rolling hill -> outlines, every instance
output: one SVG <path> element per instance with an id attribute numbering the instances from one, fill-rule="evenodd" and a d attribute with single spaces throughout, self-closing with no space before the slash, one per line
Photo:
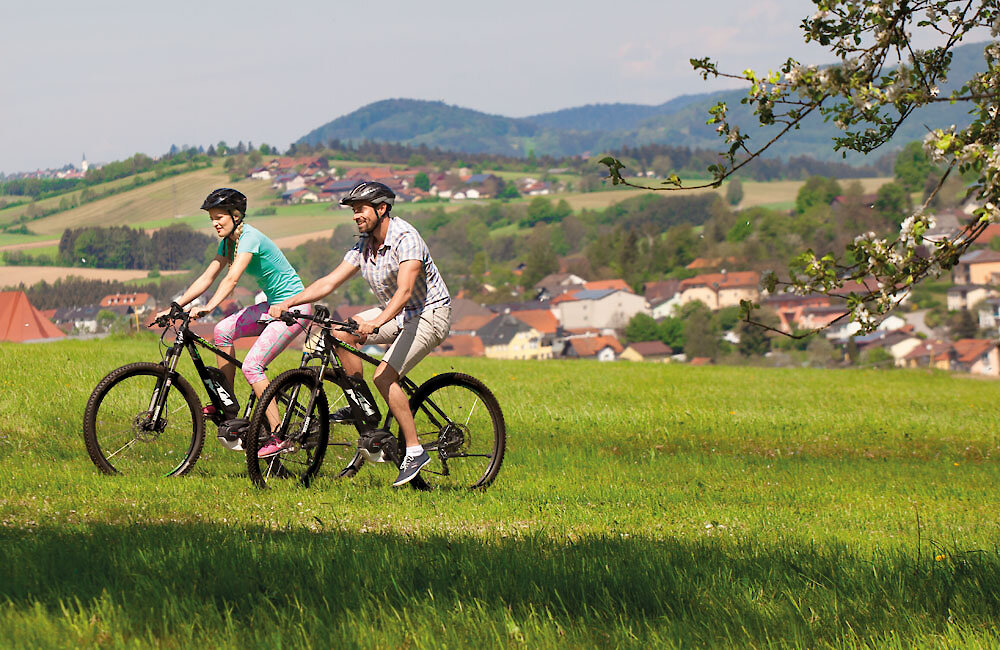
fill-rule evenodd
<path id="1" fill-rule="evenodd" d="M 533 151 L 537 155 L 577 155 L 653 143 L 712 149 L 719 147 L 713 128 L 705 124 L 708 109 L 718 101 L 727 101 L 733 122 L 746 126 L 754 124 L 749 108 L 739 104 L 744 92 L 736 91 L 679 96 L 659 105 L 623 104 L 594 104 L 521 118 L 493 115 L 436 101 L 405 99 L 390 99 L 372 103 L 313 130 L 296 142 L 316 145 L 333 140 L 352 142 L 365 140 L 382 141 L 468 152 L 524 156 Z M 819 116 L 812 116 L 803 122 L 801 129 L 788 134 L 770 155 L 782 157 L 806 154 L 822 160 L 840 160 L 840 154 L 833 151 L 831 138 L 839 132 Z M 889 144 L 889 149 L 902 147 L 906 142 L 922 138 L 929 126 L 969 124 L 968 105 L 942 103 L 916 111 Z M 985 68 L 982 53 L 984 43 L 964 45 L 954 51 L 951 78 L 958 82 Z M 759 143 L 769 137 L 770 130 L 749 131 Z M 942 95 L 952 91 L 955 83 L 942 85 Z M 860 162 L 863 157 L 854 154 L 847 161 Z"/>

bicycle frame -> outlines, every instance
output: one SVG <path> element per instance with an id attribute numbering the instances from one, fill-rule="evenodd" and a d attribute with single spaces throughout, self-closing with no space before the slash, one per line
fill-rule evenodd
<path id="1" fill-rule="evenodd" d="M 186 314 L 173 343 L 167 350 L 163 363 L 168 369 L 168 373 L 157 382 L 150 405 L 153 421 L 157 423 L 173 378 L 178 375 L 176 367 L 184 351 L 188 351 L 199 377 L 209 396 L 211 403 L 215 408 L 215 413 L 208 416 L 217 426 L 226 420 L 225 409 L 236 397 L 230 396 L 224 387 L 220 385 L 211 374 L 196 348 L 200 346 L 225 359 L 241 369 L 243 363 L 217 346 L 194 333 L 189 328 L 189 315 Z M 251 390 L 243 411 L 243 417 L 248 419 L 256 401 L 256 394 Z"/>
<path id="2" fill-rule="evenodd" d="M 377 367 L 382 362 L 334 336 L 331 328 L 319 325 L 322 335 L 322 345 L 312 351 L 304 351 L 300 364 L 300 369 L 315 368 L 319 378 L 336 384 L 342 391 L 355 417 L 355 426 L 360 430 L 364 428 L 364 420 L 361 407 L 353 396 L 354 381 L 364 382 L 364 379 L 356 380 L 348 375 L 335 351 L 338 347 L 359 357 L 364 362 Z M 428 401 L 421 407 L 435 425 L 440 426 L 436 415 L 451 425 L 452 421 L 433 401 Z M 406 395 L 412 398 L 418 387 L 416 383 L 404 376 L 399 382 Z M 322 385 L 320 380 L 310 396 L 307 413 L 311 413 L 318 393 Z M 388 431 L 394 419 L 389 409 L 379 429 Z M 424 446 L 429 450 L 437 449 L 436 440 Z M 314 359 L 320 360 L 320 366 L 308 366 L 309 362 Z M 314 320 L 307 330 L 307 336 L 317 324 Z M 302 436 L 308 428 L 308 417 L 303 425 Z M 289 414 L 286 413 L 281 429 L 286 427 Z M 434 414 L 429 410 L 428 406 L 433 408 Z"/>

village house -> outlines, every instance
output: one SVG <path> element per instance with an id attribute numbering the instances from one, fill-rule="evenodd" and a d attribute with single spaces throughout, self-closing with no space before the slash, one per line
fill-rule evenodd
<path id="1" fill-rule="evenodd" d="M 589 290 L 585 289 L 562 295 L 552 301 L 559 313 L 559 321 L 565 329 L 594 328 L 623 329 L 634 315 L 638 313 L 651 314 L 645 298 L 621 289 L 609 289 Z"/>
<path id="2" fill-rule="evenodd" d="M 777 293 L 767 297 L 763 301 L 763 305 L 775 311 L 779 319 L 779 327 L 782 331 L 790 333 L 797 329 L 807 329 L 802 323 L 803 315 L 806 310 L 819 307 L 831 307 L 832 299 L 826 295 L 818 293 L 814 293 L 803 296 L 792 293 Z M 842 308 L 838 313 L 843 313 Z"/>
<path id="3" fill-rule="evenodd" d="M 961 339 L 953 343 L 954 354 L 952 360 L 952 370 L 967 372 L 987 376 L 1000 376 L 1000 350 L 996 341 L 987 339 Z"/>
<path id="4" fill-rule="evenodd" d="M 585 288 L 586 281 L 582 278 L 572 273 L 553 273 L 544 277 L 534 285 L 535 295 L 535 300 L 542 301 L 546 301 L 569 291 Z"/>
<path id="5" fill-rule="evenodd" d="M 680 279 L 670 279 L 665 281 L 649 282 L 644 283 L 642 288 L 643 294 L 647 301 L 651 303 L 671 298 L 677 294 L 680 288 Z"/>
<path id="6" fill-rule="evenodd" d="M 62 329 L 61 330 L 69 332 L 90 333 L 96 333 L 98 325 L 97 320 L 97 315 L 100 310 L 99 305 L 88 305 L 90 306 L 58 308 L 51 320 Z"/>
<path id="7" fill-rule="evenodd" d="M 996 330 L 1000 325 L 1000 298 L 988 298 L 979 306 L 978 314 L 979 326 L 983 329 L 991 329 Z"/>
<path id="8" fill-rule="evenodd" d="M 26 342 L 30 341 L 53 340 L 62 338 L 66 335 L 31 304 L 26 294 L 22 291 L 6 291 L 0 293 L 0 341 Z"/>
<path id="9" fill-rule="evenodd" d="M 478 336 L 470 335 L 451 335 L 429 354 L 438 356 L 481 357 L 485 355 L 485 348 L 483 342 Z"/>
<path id="10" fill-rule="evenodd" d="M 501 314 L 477 330 L 477 335 L 482 341 L 484 348 L 484 355 L 489 358 L 500 359 L 534 359 L 539 360 L 552 358 L 552 347 L 543 343 L 543 334 L 510 314 Z"/>
<path id="11" fill-rule="evenodd" d="M 916 346 L 903 359 L 902 367 L 911 368 L 935 368 L 945 370 L 949 370 L 951 366 L 952 343 L 936 340 L 927 340 Z"/>
<path id="12" fill-rule="evenodd" d="M 982 301 L 990 298 L 997 297 L 997 291 L 992 287 L 983 285 L 967 284 L 969 285 L 955 285 L 949 288 L 947 292 L 947 309 L 950 311 L 957 311 L 970 309 Z"/>
<path id="13" fill-rule="evenodd" d="M 720 273 L 703 274 L 681 281 L 680 287 L 682 295 L 680 301 L 681 305 L 698 300 L 714 311 L 727 307 L 740 305 L 740 300 L 758 301 L 760 297 L 759 285 L 760 277 L 758 273 L 753 271 L 728 273 L 724 271 Z"/>
<path id="14" fill-rule="evenodd" d="M 892 355 L 895 365 L 901 365 L 902 360 L 917 346 L 924 341 L 913 335 L 913 326 L 907 325 L 901 328 L 890 330 L 877 330 L 866 335 L 858 336 L 853 338 L 859 352 L 864 352 L 876 348 L 882 348 Z"/>
<path id="15" fill-rule="evenodd" d="M 623 347 L 616 337 L 609 335 L 600 335 L 596 336 L 589 336 L 573 337 L 566 340 L 560 358 L 569 359 L 590 359 L 603 362 L 614 361 L 618 355 L 623 352 Z"/>
<path id="16" fill-rule="evenodd" d="M 688 270 L 703 270 L 718 269 L 724 264 L 729 264 L 731 265 L 737 263 L 737 259 L 731 256 L 724 258 L 707 258 L 697 257 L 684 267 Z"/>
<path id="17" fill-rule="evenodd" d="M 972 285 L 999 284 L 995 278 L 1000 275 L 1000 252 L 987 249 L 980 249 L 962 255 L 952 270 L 952 282 L 956 285 Z"/>
<path id="18" fill-rule="evenodd" d="M 633 361 L 640 361 L 662 362 L 664 363 L 669 362 L 673 353 L 672 349 L 660 340 L 650 341 L 636 342 L 629 344 L 619 356 L 619 359 Z"/>
<path id="19" fill-rule="evenodd" d="M 120 293 L 107 295 L 100 300 L 99 305 L 103 308 L 119 307 L 121 306 L 130 307 L 132 312 L 141 315 L 155 310 L 156 306 L 155 301 L 150 294 L 141 292 L 139 293 L 122 294 Z"/>
<path id="20" fill-rule="evenodd" d="M 488 323 L 498 317 L 495 313 L 489 313 L 487 314 L 470 314 L 453 321 L 451 325 L 450 331 L 452 335 L 476 335 L 479 330 Z"/>

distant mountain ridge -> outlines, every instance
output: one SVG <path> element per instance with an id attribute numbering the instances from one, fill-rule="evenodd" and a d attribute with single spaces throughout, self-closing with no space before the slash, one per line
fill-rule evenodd
<path id="1" fill-rule="evenodd" d="M 752 128 L 756 121 L 748 107 L 739 103 L 746 94 L 741 90 L 678 96 L 659 105 L 618 103 L 588 105 L 519 118 L 494 115 L 436 101 L 397 98 L 377 101 L 314 129 L 296 142 L 314 145 L 336 140 L 353 143 L 366 140 L 390 142 L 474 153 L 492 153 L 513 156 L 541 155 L 566 156 L 600 152 L 653 143 L 709 149 L 721 146 L 713 127 L 705 124 L 708 109 L 718 101 L 727 101 L 731 121 L 748 129 L 754 143 L 770 138 L 768 130 Z M 804 120 L 799 130 L 788 133 L 769 155 L 785 158 L 805 154 L 821 160 L 840 160 L 842 155 L 832 150 L 832 139 L 839 131 L 815 114 Z M 928 128 L 969 124 L 969 105 L 941 103 L 919 109 L 899 130 L 887 148 L 900 148 L 907 142 L 922 138 Z M 985 42 L 955 48 L 950 79 L 963 81 L 986 68 L 982 53 Z M 941 87 L 941 95 L 949 93 L 958 85 L 950 82 Z M 848 155 L 848 161 L 861 162 L 862 155 Z"/>

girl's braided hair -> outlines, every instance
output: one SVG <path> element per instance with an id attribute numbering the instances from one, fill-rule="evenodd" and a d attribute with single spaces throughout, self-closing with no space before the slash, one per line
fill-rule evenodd
<path id="1" fill-rule="evenodd" d="M 230 210 L 229 213 L 235 219 L 239 218 L 239 224 L 234 231 L 235 237 L 235 242 L 227 238 L 226 241 L 225 255 L 230 265 L 233 263 L 235 255 L 237 249 L 244 230 L 243 215 L 239 210 Z"/>

